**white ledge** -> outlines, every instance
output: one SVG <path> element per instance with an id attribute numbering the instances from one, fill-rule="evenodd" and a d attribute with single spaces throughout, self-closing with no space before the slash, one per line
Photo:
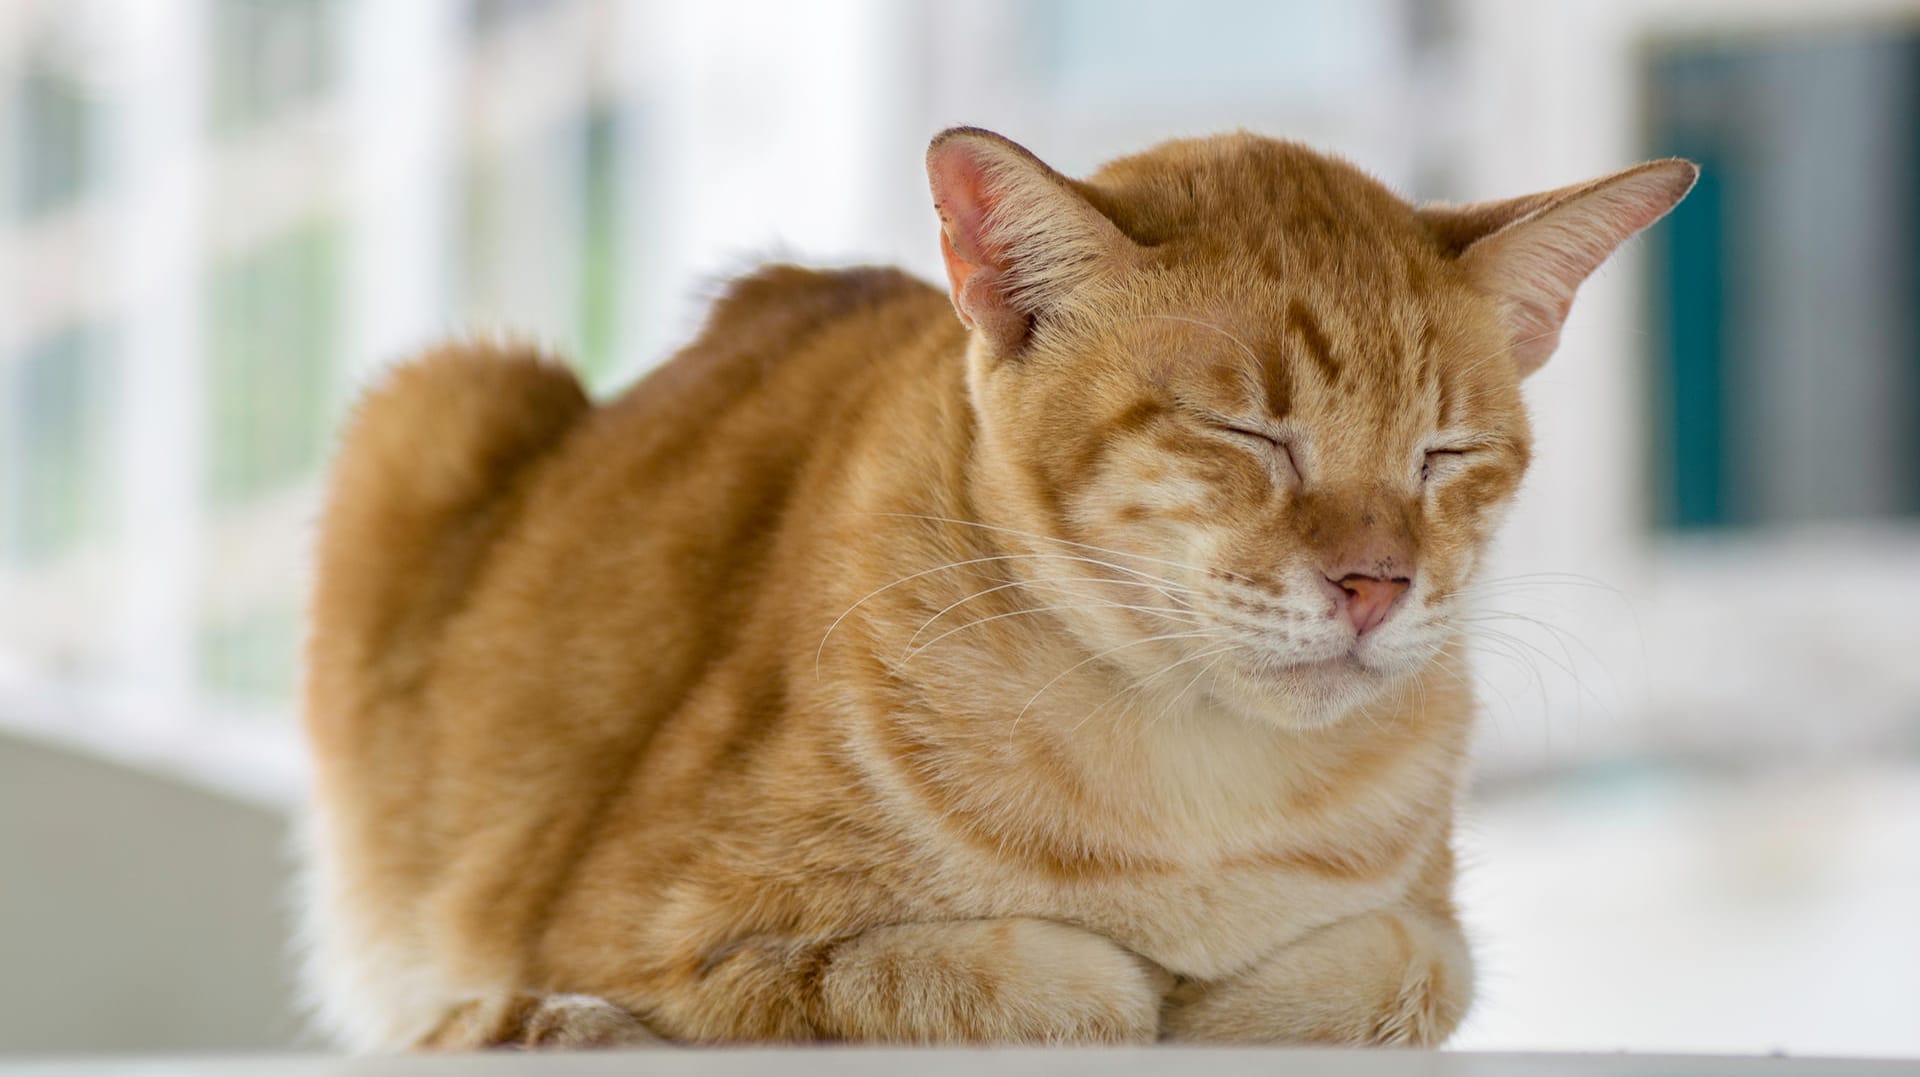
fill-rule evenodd
<path id="1" fill-rule="evenodd" d="M 91 1075 L 137 1077 L 401 1077 L 455 1074 L 507 1077 L 515 1075 L 709 1077 L 779 1073 L 796 1077 L 928 1077 L 1054 1075 L 1202 1074 L 1211 1077 L 1276 1074 L 1345 1077 L 1583 1077 L 1603 1075 L 1683 1077 L 1854 1075 L 1873 1077 L 1920 1074 L 1920 1060 L 1847 1060 L 1806 1058 L 1605 1054 L 1526 1054 L 1179 1047 L 1175 1048 L 929 1050 L 814 1048 L 708 1050 L 670 1049 L 607 1053 L 341 1057 L 308 1055 L 256 1056 L 89 1057 L 0 1062 L 0 1077 Z"/>

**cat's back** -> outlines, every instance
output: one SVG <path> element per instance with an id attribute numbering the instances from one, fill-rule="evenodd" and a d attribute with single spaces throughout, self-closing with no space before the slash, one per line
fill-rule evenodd
<path id="1" fill-rule="evenodd" d="M 445 344 L 397 368 L 361 399 L 333 465 L 322 529 L 309 660 L 314 675 L 307 713 L 322 746 L 382 687 L 420 691 L 441 677 L 433 669 L 472 651 L 525 655 L 528 647 L 579 645 L 586 629 L 616 630 L 629 618 L 712 623 L 708 592 L 738 593 L 740 576 L 752 570 L 807 480 L 831 481 L 819 458 L 833 455 L 903 396 L 947 390 L 921 375 L 912 353 L 957 342 L 961 334 L 938 290 L 896 269 L 820 271 L 776 264 L 736 281 L 717 299 L 697 339 L 622 395 L 595 408 L 568 369 L 525 346 L 480 342 Z"/>
<path id="2" fill-rule="evenodd" d="M 684 446 L 758 422 L 788 429 L 815 416 L 816 409 L 848 405 L 874 380 L 888 375 L 886 357 L 899 353 L 934 325 L 953 321 L 940 291 L 897 269 L 878 267 L 825 270 L 773 264 L 729 283 L 714 302 L 696 340 L 600 410 L 597 427 L 615 430 L 632 452 L 644 454 L 677 442 Z"/>
<path id="3" fill-rule="evenodd" d="M 449 623 L 440 680 L 462 700 L 446 709 L 475 713 L 464 697 L 480 690 L 501 714 L 565 714 L 564 722 L 606 722 L 608 733 L 628 731 L 673 708 L 718 658 L 740 647 L 742 635 L 792 583 L 770 566 L 783 551 L 791 552 L 809 514 L 835 499 L 856 446 L 909 397 L 950 390 L 916 358 L 932 344 L 960 338 L 943 294 L 893 269 L 813 270 L 774 265 L 733 283 L 716 303 L 696 340 L 621 396 L 589 412 L 531 475 L 515 523 L 502 531 L 461 617 Z M 554 678 L 555 667 L 576 671 L 575 677 Z"/>
<path id="4" fill-rule="evenodd" d="M 711 625 L 718 603 L 749 599 L 758 573 L 788 527 L 833 491 L 850 451 L 916 396 L 947 394 L 955 387 L 923 358 L 930 348 L 958 349 L 962 334 L 940 291 L 898 270 L 877 268 L 824 271 L 772 265 L 732 283 L 715 303 L 698 338 L 658 369 L 588 416 L 541 477 L 520 542 L 534 578 L 578 582 L 583 603 L 604 604 L 606 584 L 622 580 L 628 593 L 615 607 Z M 608 632 L 639 627 L 609 623 Z"/>

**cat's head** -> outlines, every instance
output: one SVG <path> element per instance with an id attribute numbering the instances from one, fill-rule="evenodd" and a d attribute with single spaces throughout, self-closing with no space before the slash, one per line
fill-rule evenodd
<path id="1" fill-rule="evenodd" d="M 1698 171 L 1684 160 L 1655 161 L 1585 184 L 1502 202 L 1415 208 L 1350 165 L 1289 143 L 1244 134 L 1169 143 L 1110 164 L 1083 182 L 1062 177 L 1022 148 L 985 130 L 946 131 L 931 144 L 928 163 L 954 305 L 971 332 L 969 384 L 979 423 L 983 514 L 1003 528 L 1065 540 L 1035 547 L 1088 558 L 1069 574 L 1082 601 L 1060 603 L 1073 630 L 1131 676 L 1208 693 L 1234 709 L 1294 728 L 1336 721 L 1431 662 L 1456 636 L 1466 586 L 1528 463 L 1530 436 L 1518 383 L 1550 356 L 1577 287 L 1617 246 L 1674 207 Z"/>

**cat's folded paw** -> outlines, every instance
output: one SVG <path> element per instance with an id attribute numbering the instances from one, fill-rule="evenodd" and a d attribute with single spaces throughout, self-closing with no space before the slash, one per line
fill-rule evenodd
<path id="1" fill-rule="evenodd" d="M 1452 1033 L 1464 1015 L 1469 1001 L 1469 986 L 1465 977 L 1449 969 L 1444 958 L 1432 957 L 1425 961 L 1412 963 L 1404 967 L 1400 988 L 1378 1012 L 1373 1027 L 1367 1030 L 1363 1041 L 1371 1045 L 1417 1047 L 1435 1047 L 1444 1042 Z"/>
<path id="2" fill-rule="evenodd" d="M 1017 982 L 1008 986 L 1011 1040 L 1068 1043 L 1151 1043 L 1158 1038 L 1161 1003 L 1173 980 L 1163 970 L 1100 935 L 1071 926 L 1040 920 L 1015 920 L 1011 945 L 1023 964 Z"/>
<path id="3" fill-rule="evenodd" d="M 859 1040 L 1000 1043 L 1148 1043 L 1158 1038 L 1160 1004 L 1171 980 L 1162 970 L 1100 935 L 1067 925 L 1036 919 L 1013 919 L 903 926 L 869 932 L 841 947 L 833 956 L 829 1004 L 847 1022 L 846 1036 Z"/>
<path id="4" fill-rule="evenodd" d="M 578 994 L 531 995 L 517 994 L 470 1000 L 454 1007 L 418 1046 L 431 1051 L 465 1051 L 491 1049 L 587 1049 L 641 1046 L 662 1041 L 629 1011 L 597 997 Z"/>
<path id="5" fill-rule="evenodd" d="M 1444 1042 L 1465 1015 L 1472 994 L 1472 964 L 1456 924 L 1436 922 L 1419 915 L 1383 911 L 1331 925 L 1276 953 L 1249 971 L 1220 981 L 1183 983 L 1171 996 L 1165 1027 L 1168 1039 L 1226 1043 L 1310 1043 L 1355 1046 L 1432 1047 Z"/>

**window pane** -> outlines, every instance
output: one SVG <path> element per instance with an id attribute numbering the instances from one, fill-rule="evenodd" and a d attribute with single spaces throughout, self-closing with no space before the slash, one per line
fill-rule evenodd
<path id="1" fill-rule="evenodd" d="M 524 142 L 472 146 L 450 202 L 457 208 L 448 243 L 455 323 L 535 341 L 558 350 L 595 388 L 602 388 L 621 366 L 618 354 L 622 305 L 631 282 L 623 252 L 624 210 L 632 196 L 621 170 L 626 118 L 611 104 L 595 103 L 529 133 Z"/>
<path id="2" fill-rule="evenodd" d="M 1690 45 L 1663 52 L 1650 65 L 1649 101 L 1655 152 L 1691 157 L 1704 167 L 1699 187 L 1651 239 L 1655 255 L 1656 429 L 1661 431 L 1659 520 L 1672 528 L 1899 517 L 1920 511 L 1920 271 L 1920 36 L 1860 32 Z"/>
<path id="3" fill-rule="evenodd" d="M 213 0 L 209 14 L 212 39 L 211 123 L 216 132 L 229 133 L 247 129 L 289 107 L 311 101 L 337 79 L 343 0 Z"/>
<path id="4" fill-rule="evenodd" d="M 339 337 L 342 243 L 340 226 L 321 220 L 214 270 L 208 296 L 209 496 L 215 505 L 231 505 L 299 480 L 318 467 L 339 400 Z"/>
<path id="5" fill-rule="evenodd" d="M 559 7 L 557 0 L 473 0 L 469 13 L 469 29 L 475 37 L 485 36 L 501 30 L 522 19 L 552 11 Z"/>
<path id="6" fill-rule="evenodd" d="M 1325 95 L 1343 92 L 1357 82 L 1380 76 L 1399 48 L 1401 7 L 1395 0 L 1192 0 L 1175 6 L 1146 0 L 1036 0 L 1015 7 L 1021 31 L 1017 38 L 1027 70 L 1064 97 L 1149 108 L 1200 101 L 1238 101 L 1263 95 Z"/>
<path id="7" fill-rule="evenodd" d="M 617 365 L 618 314 L 622 286 L 620 241 L 622 234 L 620 195 L 623 187 L 618 170 L 620 133 L 617 113 L 608 106 L 597 107 L 585 122 L 585 156 L 582 194 L 579 364 L 586 377 L 598 386 Z"/>
<path id="8" fill-rule="evenodd" d="M 17 563 L 39 561 L 100 537 L 107 521 L 107 464 L 110 459 L 112 356 L 98 326 L 69 329 L 34 345 L 12 363 L 7 375 L 12 379 L 9 414 L 0 425 L 0 443 L 7 458 L 9 481 L 0 493 L 6 499 L 0 513 L 6 550 Z"/>
<path id="9" fill-rule="evenodd" d="M 279 713 L 290 704 L 297 684 L 300 629 L 296 606 L 287 595 L 287 601 L 277 602 L 237 615 L 209 619 L 201 625 L 198 649 L 200 668 L 198 681 L 205 694 L 223 701 L 259 704 L 266 713 Z"/>
<path id="10" fill-rule="evenodd" d="M 92 143 L 95 112 L 85 86 L 51 64 L 37 59 L 31 60 L 17 82 L 17 104 L 19 120 L 14 209 L 18 215 L 30 217 L 49 213 L 86 193 L 95 165 Z"/>
<path id="11" fill-rule="evenodd" d="M 470 154 L 460 179 L 455 203 L 461 211 L 456 227 L 450 230 L 451 276 L 462 320 L 484 319 L 509 293 L 512 282 L 504 278 L 513 262 L 508 248 L 509 204 L 506 164 L 496 155 L 481 151 Z"/>

